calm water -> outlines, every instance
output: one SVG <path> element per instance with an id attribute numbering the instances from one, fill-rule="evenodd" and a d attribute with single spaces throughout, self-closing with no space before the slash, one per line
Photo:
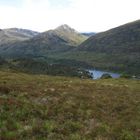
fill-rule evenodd
<path id="1" fill-rule="evenodd" d="M 120 76 L 120 74 L 116 73 L 109 72 L 105 71 L 95 70 L 87 70 L 91 73 L 89 74 L 92 74 L 93 79 L 99 79 L 102 75 L 106 73 L 111 75 L 113 79 L 114 78 L 119 78 Z"/>

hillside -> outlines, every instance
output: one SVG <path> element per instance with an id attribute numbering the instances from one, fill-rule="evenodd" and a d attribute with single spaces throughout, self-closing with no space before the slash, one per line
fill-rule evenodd
<path id="1" fill-rule="evenodd" d="M 84 42 L 79 46 L 78 50 L 87 51 L 101 52 L 110 53 L 140 53 L 140 20 L 130 23 L 124 25 L 110 30 L 105 32 L 99 33 L 91 37 Z"/>
<path id="2" fill-rule="evenodd" d="M 30 75 L 22 73 L 8 72 L 0 71 L 0 140 L 13 140 L 34 139 L 47 140 L 45 139 L 54 140 L 100 140 L 138 140 L 140 136 L 139 129 L 140 124 L 140 120 L 139 116 L 140 112 L 139 105 L 140 107 L 140 81 L 136 80 L 115 79 L 105 80 L 81 80 L 76 78 L 56 77 L 40 75 Z"/>
<path id="3" fill-rule="evenodd" d="M 123 25 L 104 32 L 98 33 L 94 35 L 81 44 L 71 52 L 64 53 L 53 55 L 50 54 L 50 57 L 54 57 L 58 59 L 62 58 L 69 59 L 77 60 L 86 62 L 94 67 L 98 69 L 103 69 L 116 71 L 121 72 L 125 72 L 127 73 L 140 75 L 140 70 L 139 72 L 140 66 L 140 20 L 134 22 Z"/>
<path id="4" fill-rule="evenodd" d="M 67 61 L 68 64 L 66 66 L 65 60 L 63 63 L 63 60 L 59 61 L 51 59 L 46 61 L 49 61 L 47 62 L 45 61 L 40 59 L 25 58 L 19 59 L 11 59 L 5 60 L 2 58 L 0 58 L 0 70 L 11 71 L 17 72 L 22 72 L 30 74 L 42 74 L 47 75 L 60 76 L 75 77 L 84 78 L 82 79 L 92 78 L 89 72 L 88 72 L 83 69 L 77 66 L 82 64 L 79 62 L 75 62 L 76 66 L 75 65 L 71 65 L 72 62 Z"/>
<path id="5" fill-rule="evenodd" d="M 12 56 L 10 57 L 30 55 L 36 56 L 41 55 L 45 55 L 49 52 L 53 53 L 54 52 L 63 52 L 68 51 L 74 47 L 78 45 L 83 41 L 87 39 L 87 37 L 82 35 L 71 28 L 67 25 L 63 25 L 53 30 L 50 30 L 46 32 L 41 33 L 38 35 L 30 39 L 25 41 L 8 44 L 4 46 L 2 47 L 4 48 L 0 48 L 0 54 L 4 56 Z"/>
<path id="6" fill-rule="evenodd" d="M 0 48 L 1 46 L 1 45 L 6 44 L 12 43 L 17 41 L 21 41 L 29 39 L 37 35 L 38 34 L 40 33 L 33 31 L 24 29 L 14 28 L 8 28 L 10 29 L 6 29 L 0 30 Z"/>

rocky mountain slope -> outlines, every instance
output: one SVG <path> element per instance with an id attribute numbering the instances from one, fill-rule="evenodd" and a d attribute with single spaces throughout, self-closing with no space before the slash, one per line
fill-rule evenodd
<path id="1" fill-rule="evenodd" d="M 8 29 L 4 29 L 2 30 L 1 28 L 0 33 L 0 45 L 12 43 L 14 42 L 26 40 L 31 38 L 39 34 L 38 32 L 33 31 L 25 29 L 14 28 L 10 28 Z"/>

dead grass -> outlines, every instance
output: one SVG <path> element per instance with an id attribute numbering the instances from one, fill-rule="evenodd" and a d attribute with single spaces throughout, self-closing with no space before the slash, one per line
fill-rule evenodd
<path id="1" fill-rule="evenodd" d="M 136 80 L 117 79 L 99 80 L 94 81 L 92 80 L 83 80 L 76 78 L 57 77 L 53 76 L 35 75 L 30 75 L 22 73 L 1 72 L 1 70 L 0 75 L 0 138 L 3 140 L 31 139 L 48 140 L 113 140 L 138 140 L 140 136 L 139 130 L 140 128 L 140 81 Z"/>

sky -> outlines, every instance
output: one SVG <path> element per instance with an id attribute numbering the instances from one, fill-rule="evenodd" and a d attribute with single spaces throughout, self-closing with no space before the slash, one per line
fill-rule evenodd
<path id="1" fill-rule="evenodd" d="M 116 27 L 120 25 L 140 19 L 140 0 L 0 0 L 0 27 L 1 29 L 6 28 L 11 28 L 16 27 L 18 28 L 29 29 L 41 32 L 46 31 L 50 29 L 53 29 L 63 24 L 67 24 L 71 27 L 75 29 L 80 32 L 99 32 L 107 30 Z"/>

